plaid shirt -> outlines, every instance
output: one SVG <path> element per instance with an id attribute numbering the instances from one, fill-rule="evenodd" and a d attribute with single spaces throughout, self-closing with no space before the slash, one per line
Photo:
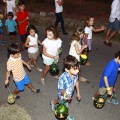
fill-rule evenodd
<path id="1" fill-rule="evenodd" d="M 63 96 L 61 94 L 61 90 L 67 91 L 66 92 L 68 96 L 68 98 L 69 100 L 72 96 L 74 90 L 75 84 L 76 86 L 76 82 L 78 79 L 78 75 L 76 75 L 72 77 L 71 78 L 67 72 L 64 72 L 60 77 L 58 83 L 58 96 L 61 101 L 63 98 Z"/>

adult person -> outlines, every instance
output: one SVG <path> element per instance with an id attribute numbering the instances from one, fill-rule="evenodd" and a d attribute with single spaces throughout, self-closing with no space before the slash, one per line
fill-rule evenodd
<path id="1" fill-rule="evenodd" d="M 64 20 L 62 16 L 63 8 L 63 0 L 55 0 L 55 8 L 56 18 L 55 27 L 57 28 L 59 21 L 61 24 L 61 26 L 63 34 L 65 35 L 69 34 L 65 31 L 64 24 Z"/>
<path id="2" fill-rule="evenodd" d="M 5 3 L 4 16 L 6 17 L 8 12 L 12 12 L 14 15 L 13 19 L 15 20 L 16 18 L 17 8 L 15 2 L 15 0 L 3 0 L 4 4 Z"/>
<path id="3" fill-rule="evenodd" d="M 120 29 L 120 0 L 115 0 L 112 2 L 111 9 L 111 13 L 109 19 L 110 23 L 109 27 L 107 31 L 106 37 L 104 43 L 105 44 L 108 46 L 112 46 L 112 43 L 110 41 L 114 36 Z"/>

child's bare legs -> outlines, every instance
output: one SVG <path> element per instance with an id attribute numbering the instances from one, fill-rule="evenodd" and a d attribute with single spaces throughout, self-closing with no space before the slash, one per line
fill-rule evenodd
<path id="1" fill-rule="evenodd" d="M 31 66 L 33 63 L 33 59 L 32 58 L 28 60 L 30 61 L 26 62 Z"/>
<path id="2" fill-rule="evenodd" d="M 13 93 L 14 96 L 16 97 L 19 92 L 20 91 L 16 88 Z"/>
<path id="3" fill-rule="evenodd" d="M 37 64 L 37 60 L 34 60 L 33 58 L 33 62 L 36 68 L 39 72 L 42 72 L 42 68 L 41 70 Z"/>
<path id="4" fill-rule="evenodd" d="M 13 39 L 15 43 L 16 41 L 16 35 L 13 35 Z"/>
<path id="5" fill-rule="evenodd" d="M 5 44 L 2 42 L 3 38 L 3 35 L 0 35 L 0 44 L 3 45 Z"/>
<path id="6" fill-rule="evenodd" d="M 23 51 L 22 45 L 23 47 L 23 42 L 20 41 L 20 50 Z"/>
<path id="7" fill-rule="evenodd" d="M 31 83 L 26 85 L 28 86 L 27 87 L 30 89 L 31 89 L 32 92 L 36 92 L 36 88 L 35 90 Z"/>
<path id="8" fill-rule="evenodd" d="M 44 79 L 46 75 L 50 69 L 50 66 L 49 65 L 45 65 L 45 68 L 42 75 L 41 81 L 44 86 L 45 84 L 45 79 Z"/>
<path id="9" fill-rule="evenodd" d="M 105 40 L 107 43 L 111 41 L 110 40 L 113 38 L 111 37 L 115 37 L 114 36 L 117 32 L 118 31 L 113 31 L 109 28 L 107 32 Z"/>

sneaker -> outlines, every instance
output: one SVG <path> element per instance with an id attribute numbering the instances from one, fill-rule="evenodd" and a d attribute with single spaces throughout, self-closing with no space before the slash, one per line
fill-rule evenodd
<path id="1" fill-rule="evenodd" d="M 66 120 L 75 120 L 74 117 L 73 117 L 70 115 L 68 115 Z"/>
<path id="2" fill-rule="evenodd" d="M 113 103 L 112 104 L 116 105 L 120 102 L 116 99 L 114 98 L 111 99 L 106 101 L 109 103 Z"/>
<path id="3" fill-rule="evenodd" d="M 68 35 L 68 33 L 67 32 L 63 32 L 64 35 Z"/>
<path id="4" fill-rule="evenodd" d="M 54 106 L 53 101 L 50 102 L 50 107 L 53 113 L 55 110 L 55 104 Z"/>
<path id="5" fill-rule="evenodd" d="M 4 45 L 4 43 L 2 42 L 0 42 L 1 45 Z"/>

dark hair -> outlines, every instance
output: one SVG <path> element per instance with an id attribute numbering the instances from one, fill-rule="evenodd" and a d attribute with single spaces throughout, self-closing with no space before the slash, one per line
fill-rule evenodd
<path id="1" fill-rule="evenodd" d="M 71 39 L 71 43 L 74 39 L 75 40 L 79 41 L 80 39 L 80 37 L 79 36 L 84 33 L 83 29 L 81 28 L 77 28 L 77 30 L 72 34 Z"/>
<path id="2" fill-rule="evenodd" d="M 11 16 L 13 19 L 14 14 L 13 16 L 13 12 L 8 12 L 7 16 Z"/>
<path id="3" fill-rule="evenodd" d="M 94 16 L 92 15 L 88 16 L 87 16 L 85 23 L 85 26 L 88 26 L 88 21 L 92 18 L 94 18 Z"/>
<path id="4" fill-rule="evenodd" d="M 19 53 L 20 52 L 18 43 L 11 43 L 8 47 L 7 49 L 8 53 L 13 55 Z"/>
<path id="5" fill-rule="evenodd" d="M 69 70 L 71 69 L 71 67 L 75 68 L 79 68 L 80 66 L 79 62 L 74 56 L 68 55 L 63 61 L 64 65 L 64 69 L 65 68 Z"/>
<path id="6" fill-rule="evenodd" d="M 35 30 L 35 33 L 39 33 L 38 32 L 35 26 L 30 24 L 27 28 L 27 33 L 30 34 L 30 30 Z"/>
<path id="7" fill-rule="evenodd" d="M 46 31 L 49 31 L 53 32 L 54 36 L 55 39 L 59 38 L 59 34 L 57 28 L 54 27 L 54 26 L 50 26 L 46 28 Z"/>
<path id="8" fill-rule="evenodd" d="M 120 49 L 119 51 L 115 53 L 115 58 L 119 57 L 120 60 Z"/>
<path id="9" fill-rule="evenodd" d="M 25 4 L 24 0 L 19 0 L 18 5 L 18 6 L 25 5 Z"/>

